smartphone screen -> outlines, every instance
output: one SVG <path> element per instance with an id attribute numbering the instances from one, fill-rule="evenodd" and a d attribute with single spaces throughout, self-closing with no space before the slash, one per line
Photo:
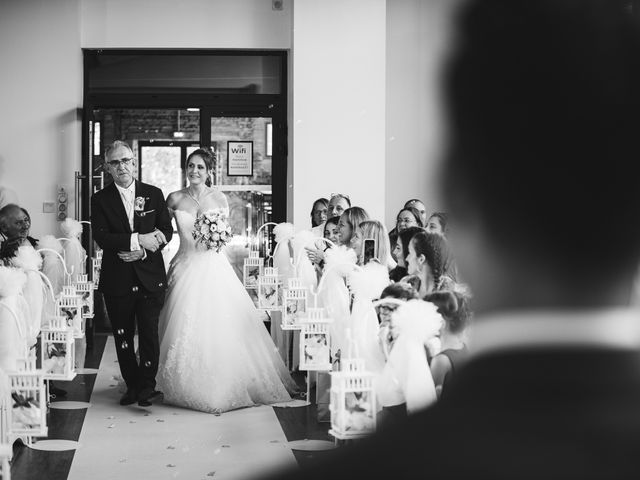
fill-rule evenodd
<path id="1" fill-rule="evenodd" d="M 375 239 L 365 239 L 364 242 L 364 254 L 363 263 L 366 264 L 372 259 L 375 257 L 376 243 Z"/>

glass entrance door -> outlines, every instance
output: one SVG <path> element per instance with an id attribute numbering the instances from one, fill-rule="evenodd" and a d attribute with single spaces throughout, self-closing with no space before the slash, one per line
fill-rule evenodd
<path id="1" fill-rule="evenodd" d="M 248 256 L 251 243 L 256 241 L 255 236 L 259 228 L 267 222 L 273 221 L 273 138 L 272 134 L 273 118 L 264 116 L 210 116 L 211 146 L 216 156 L 215 179 L 217 186 L 228 197 L 231 224 L 235 235 L 233 241 L 227 249 L 227 254 L 237 274 L 241 279 L 243 260 Z M 270 248 L 269 236 L 265 234 L 257 244 L 263 251 Z"/>

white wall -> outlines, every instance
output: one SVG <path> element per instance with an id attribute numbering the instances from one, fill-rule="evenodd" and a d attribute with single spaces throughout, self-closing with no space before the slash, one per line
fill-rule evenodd
<path id="1" fill-rule="evenodd" d="M 309 212 L 313 201 L 336 191 L 349 194 L 354 204 L 365 208 L 373 218 L 384 220 L 385 183 L 384 179 L 385 91 L 385 53 L 386 29 L 384 0 L 296 0 L 294 12 L 293 58 L 293 131 L 294 223 L 298 226 L 310 226 Z"/>
<path id="2" fill-rule="evenodd" d="M 42 214 L 42 201 L 54 201 L 57 184 L 73 189 L 73 174 L 80 166 L 80 123 L 78 109 L 82 103 L 82 57 L 80 49 L 78 0 L 39 1 L 3 0 L 0 4 L 0 111 L 2 115 L 0 134 L 0 182 L 16 190 L 21 204 L 31 212 L 34 235 L 52 232 L 58 233 L 55 222 L 55 214 Z M 72 213 L 74 206 L 72 202 L 70 206 Z"/>
<path id="3" fill-rule="evenodd" d="M 291 28 L 292 0 L 285 0 L 281 11 L 272 10 L 271 0 L 83 0 L 81 10 L 82 46 L 86 48 L 226 48 L 259 49 L 289 49 L 291 44 Z"/>
<path id="4" fill-rule="evenodd" d="M 388 0 L 387 4 L 386 133 L 386 208 L 387 226 L 392 227 L 398 211 L 410 197 L 423 199 L 429 211 L 443 210 L 438 189 L 437 170 L 443 154 L 443 136 L 439 76 L 444 50 L 450 42 L 448 35 L 451 17 L 458 0 Z"/>

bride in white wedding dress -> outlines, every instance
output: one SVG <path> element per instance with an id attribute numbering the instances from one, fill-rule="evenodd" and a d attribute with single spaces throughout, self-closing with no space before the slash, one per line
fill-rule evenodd
<path id="1" fill-rule="evenodd" d="M 189 187 L 169 194 L 167 204 L 176 221 L 181 244 L 169 267 L 167 298 L 159 319 L 160 363 L 157 379 L 158 387 L 164 394 L 165 403 L 216 413 L 258 404 L 267 404 L 291 400 L 290 396 L 297 388 L 281 358 L 251 299 L 224 254 L 197 246 L 192 236 L 196 215 L 215 208 L 222 208 L 228 213 L 228 203 L 223 193 L 206 185 L 213 162 L 212 154 L 200 148 L 188 157 L 186 164 Z"/>

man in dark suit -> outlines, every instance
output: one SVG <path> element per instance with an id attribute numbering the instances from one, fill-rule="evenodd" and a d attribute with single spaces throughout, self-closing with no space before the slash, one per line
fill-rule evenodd
<path id="1" fill-rule="evenodd" d="M 167 281 L 161 249 L 172 237 L 172 226 L 162 191 L 156 187 L 134 180 L 134 155 L 126 142 L 116 141 L 107 148 L 105 154 L 106 168 L 115 181 L 93 196 L 91 204 L 92 231 L 95 241 L 103 250 L 103 256 L 99 287 L 104 296 L 106 308 L 112 326 L 120 369 L 128 389 L 119 402 L 123 405 L 129 405 L 137 401 L 139 405 L 148 406 L 160 393 L 155 390 L 159 357 L 158 316 L 163 305 Z M 137 323 L 140 363 L 136 359 L 134 340 Z"/>
<path id="2" fill-rule="evenodd" d="M 469 339 L 470 359 L 457 373 L 439 404 L 408 419 L 404 425 L 341 449 L 305 472 L 287 472 L 287 478 L 323 479 L 350 478 L 576 478 L 640 478 L 640 313 L 628 307 L 632 280 L 640 260 L 640 190 L 638 170 L 640 154 L 640 45 L 637 22 L 619 0 L 471 0 L 462 8 L 456 22 L 457 43 L 447 66 L 445 81 L 450 145 L 442 180 L 449 211 L 458 222 L 452 232 L 461 273 L 474 289 L 475 324 Z"/>

